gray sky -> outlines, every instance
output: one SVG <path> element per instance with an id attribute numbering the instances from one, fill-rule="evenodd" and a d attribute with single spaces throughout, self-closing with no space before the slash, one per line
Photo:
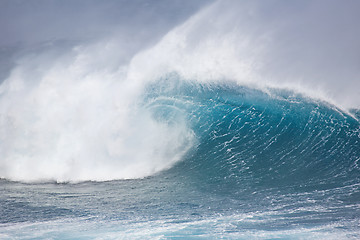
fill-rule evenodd
<path id="1" fill-rule="evenodd" d="M 149 38 L 165 33 L 170 28 L 179 23 L 185 20 L 202 6 L 210 1 L 206 0 L 194 1 L 188 1 L 174 0 L 170 1 L 162 0 L 153 1 L 147 0 L 134 0 L 130 1 L 122 0 L 107 0 L 103 1 L 91 0 L 64 0 L 60 1 L 54 0 L 0 0 L 0 30 L 1 32 L 0 45 L 4 46 L 19 43 L 33 43 L 52 40 L 82 40 L 122 32 L 133 34 L 133 39 L 140 35 Z"/>
<path id="2" fill-rule="evenodd" d="M 360 107 L 360 30 L 359 26 L 360 20 L 360 1 L 352 0 L 347 1 L 327 0 L 321 1 L 299 1 L 296 5 L 293 0 L 287 3 L 275 1 L 267 1 L 268 6 L 263 6 L 260 10 L 264 17 L 261 21 L 266 22 L 265 26 L 274 31 L 274 37 L 270 44 L 266 58 L 267 66 L 264 70 L 273 77 L 278 78 L 287 78 L 296 77 L 300 78 L 310 86 L 315 85 L 325 86 L 328 90 L 329 94 L 342 104 L 346 106 L 352 105 Z"/>

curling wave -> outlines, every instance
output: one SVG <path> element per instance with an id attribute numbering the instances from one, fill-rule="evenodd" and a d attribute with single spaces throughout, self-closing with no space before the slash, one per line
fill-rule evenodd
<path id="1" fill-rule="evenodd" d="M 63 46 L 55 41 L 18 55 L 14 65 L 9 71 L 9 76 L 0 84 L 0 177 L 13 180 L 32 181 L 52 180 L 61 181 L 109 180 L 147 177 L 176 166 L 186 165 L 184 172 L 197 171 L 193 175 L 216 181 L 222 179 L 238 183 L 280 184 L 285 181 L 298 183 L 358 175 L 359 163 L 359 133 L 358 110 L 353 110 L 353 117 L 345 109 L 358 108 L 358 94 L 356 89 L 358 68 L 352 64 L 353 59 L 339 59 L 334 47 L 321 48 L 330 38 L 325 34 L 314 40 L 314 33 L 321 32 L 323 22 L 319 22 L 310 29 L 299 22 L 305 12 L 311 19 L 319 19 L 312 11 L 312 3 L 306 3 L 303 10 L 291 16 L 281 15 L 272 22 L 267 10 L 276 7 L 249 2 L 217 1 L 201 9 L 182 24 L 176 26 L 151 47 L 147 44 L 125 54 L 126 45 L 117 37 L 102 36 L 97 39 Z M 342 61 L 342 72 L 332 66 L 337 65 L 336 58 Z M 312 57 L 310 49 L 316 49 L 316 55 L 326 56 L 320 58 Z M 338 80 L 345 78 L 353 83 L 343 84 Z M 293 6 L 285 4 L 279 11 Z M 301 41 L 295 40 L 298 35 L 304 36 Z M 341 43 L 347 47 L 347 37 Z"/>

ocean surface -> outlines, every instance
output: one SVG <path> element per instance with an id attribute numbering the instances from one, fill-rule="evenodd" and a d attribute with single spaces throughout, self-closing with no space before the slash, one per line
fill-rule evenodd
<path id="1" fill-rule="evenodd" d="M 318 11 L 331 20 L 336 3 L 331 3 L 325 10 L 312 2 L 304 2 L 299 9 L 288 3 L 275 9 L 283 14 L 275 17 L 268 12 L 275 7 L 263 2 L 216 1 L 192 6 L 168 26 L 159 24 L 170 16 L 145 15 L 140 8 L 146 0 L 133 3 L 118 2 L 119 6 L 129 5 L 138 15 L 135 19 L 158 19 L 157 33 L 146 32 L 148 27 L 145 22 L 128 22 L 118 31 L 126 33 L 144 30 L 139 38 L 156 35 L 146 43 L 121 42 L 122 34 L 70 41 L 53 40 L 1 49 L 1 60 L 9 64 L 2 68 L 0 87 L 0 239 L 360 239 L 360 114 L 357 88 L 356 74 L 351 67 L 352 58 L 344 58 L 336 70 L 327 56 L 337 56 L 333 46 L 344 46 L 347 38 L 332 40 L 331 48 L 319 47 L 317 40 L 328 37 L 327 33 L 317 31 L 325 22 L 298 29 L 303 37 L 295 47 L 286 40 L 298 35 L 289 30 L 298 25 L 298 19 L 309 18 L 319 21 Z M 160 3 L 151 10 L 155 13 L 165 11 Z M 289 27 L 280 23 L 283 19 L 291 21 Z M 98 25 L 110 25 L 107 20 Z M 323 52 L 325 58 L 315 58 Z M 296 61 L 291 57 L 298 52 Z"/>

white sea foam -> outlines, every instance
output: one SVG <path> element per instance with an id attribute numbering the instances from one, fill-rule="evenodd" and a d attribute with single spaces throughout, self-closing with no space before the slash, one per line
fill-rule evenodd
<path id="1" fill-rule="evenodd" d="M 48 53 L 41 54 L 36 58 L 22 59 L 6 81 L 1 86 L 0 117 L 0 129 L 1 177 L 17 180 L 31 181 L 48 180 L 66 181 L 103 180 L 144 177 L 170 167 L 174 162 L 178 161 L 191 145 L 193 134 L 184 121 L 178 120 L 170 125 L 165 121 L 160 122 L 154 119 L 149 111 L 138 104 L 143 85 L 129 80 L 123 67 L 113 70 L 107 66 L 97 69 L 104 59 L 111 64 L 111 56 L 98 56 L 98 44 L 95 46 L 79 47 L 59 56 L 51 56 L 50 63 L 46 62 Z"/>

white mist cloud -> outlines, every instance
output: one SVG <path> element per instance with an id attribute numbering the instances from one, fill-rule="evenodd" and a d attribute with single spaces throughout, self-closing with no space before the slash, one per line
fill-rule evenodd
<path id="1" fill-rule="evenodd" d="M 202 81 L 230 79 L 236 80 L 240 84 L 245 84 L 262 88 L 266 87 L 287 88 L 304 93 L 309 96 L 325 100 L 345 109 L 360 107 L 360 44 L 360 29 L 357 25 L 360 20 L 360 15 L 356 13 L 360 5 L 359 1 L 351 1 L 345 2 L 320 0 L 295 2 L 291 1 L 272 0 L 268 1 L 218 1 L 195 15 L 186 22 L 171 31 L 154 47 L 137 55 L 132 61 L 147 67 L 140 73 L 145 76 L 172 70 L 180 72 L 184 77 L 196 79 Z M 156 59 L 150 64 L 146 64 L 147 59 Z"/>

